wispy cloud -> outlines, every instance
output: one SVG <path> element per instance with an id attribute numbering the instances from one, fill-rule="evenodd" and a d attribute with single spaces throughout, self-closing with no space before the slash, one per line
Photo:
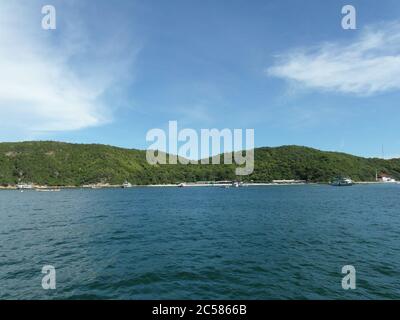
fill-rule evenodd
<path id="1" fill-rule="evenodd" d="M 295 49 L 279 56 L 277 63 L 265 71 L 268 75 L 284 79 L 304 86 L 308 88 L 363 96 L 367 96 L 388 91 L 400 90 L 400 21 L 385 23 L 369 26 L 360 31 L 360 35 L 351 43 L 335 42 L 330 42 L 317 45 L 312 48 Z"/>
<path id="2" fill-rule="evenodd" d="M 127 67 L 132 61 L 131 57 L 124 59 L 119 58 L 113 60 L 113 52 L 101 55 L 101 49 L 93 48 L 83 26 L 75 14 L 73 21 L 65 23 L 62 28 L 52 31 L 45 31 L 41 29 L 41 22 L 40 5 L 34 1 L 28 5 L 21 1 L 9 2 L 2 1 L 0 7 L 0 131 L 6 135 L 12 130 L 16 139 L 28 138 L 39 132 L 76 130 L 99 125 L 112 119 L 109 106 L 105 105 L 102 98 L 110 87 L 119 79 Z"/>

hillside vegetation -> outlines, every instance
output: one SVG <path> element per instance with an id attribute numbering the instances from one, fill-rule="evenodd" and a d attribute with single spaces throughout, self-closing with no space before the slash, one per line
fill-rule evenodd
<path id="1" fill-rule="evenodd" d="M 400 159 L 385 160 L 363 158 L 341 153 L 327 152 L 305 147 L 295 146 L 286 146 L 274 148 L 259 148 L 255 150 L 255 171 L 249 176 L 235 177 L 235 165 L 160 165 L 152 166 L 147 163 L 145 151 L 119 148 L 110 146 L 93 144 L 89 145 L 54 142 L 22 142 L 18 143 L 0 143 L 0 185 L 12 185 L 22 182 L 39 184 L 43 185 L 76 186 L 99 183 L 121 184 L 126 180 L 137 185 L 175 183 L 184 182 L 230 180 L 239 179 L 244 181 L 267 182 L 278 179 L 291 179 L 306 180 L 312 182 L 326 182 L 336 175 L 346 175 L 357 181 L 374 181 L 376 170 L 390 174 L 396 179 L 400 179 Z"/>

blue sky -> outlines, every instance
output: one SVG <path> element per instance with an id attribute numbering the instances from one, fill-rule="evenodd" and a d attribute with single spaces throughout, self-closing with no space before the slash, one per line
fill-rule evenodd
<path id="1" fill-rule="evenodd" d="M 396 0 L 329 1 L 313 0 L 280 0 L 244 1 L 201 0 L 142 1 L 122 0 L 28 1 L 20 0 L 0 3 L 0 141 L 51 140 L 85 143 L 102 143 L 131 148 L 145 149 L 149 145 L 144 138 L 151 128 L 166 128 L 169 120 L 177 120 L 180 128 L 244 128 L 255 129 L 255 146 L 272 146 L 295 144 L 365 156 L 381 156 L 382 143 L 386 157 L 400 157 L 400 142 L 398 138 L 400 113 L 400 2 Z M 54 5 L 57 11 L 57 29 L 52 31 L 41 30 L 41 7 L 47 4 Z M 341 7 L 346 4 L 354 5 L 357 11 L 357 30 L 343 30 L 341 26 Z"/>

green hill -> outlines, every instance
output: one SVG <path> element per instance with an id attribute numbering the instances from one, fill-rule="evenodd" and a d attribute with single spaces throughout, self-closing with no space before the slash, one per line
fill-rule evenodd
<path id="1" fill-rule="evenodd" d="M 0 143 L 0 185 L 13 185 L 19 182 L 29 182 L 46 185 L 63 185 L 78 186 L 86 184 L 101 183 L 120 184 L 127 180 L 133 184 L 154 184 L 202 181 L 232 180 L 236 179 L 234 165 L 162 165 L 152 166 L 147 163 L 144 151 L 119 148 L 110 146 L 93 144 L 89 145 L 54 142 L 22 142 L 18 143 Z M 371 181 L 375 179 L 375 172 L 385 172 L 400 180 L 400 159 L 385 160 L 363 158 L 341 153 L 320 151 L 312 148 L 293 146 L 284 146 L 275 148 L 259 148 L 255 150 L 255 169 L 252 175 L 240 177 L 242 181 L 268 182 L 277 179 L 297 179 L 315 182 L 327 182 L 335 175 L 347 175 L 358 181 Z"/>

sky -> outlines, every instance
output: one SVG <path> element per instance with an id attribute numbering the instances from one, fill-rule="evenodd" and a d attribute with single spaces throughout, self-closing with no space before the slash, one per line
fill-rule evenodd
<path id="1" fill-rule="evenodd" d="M 344 152 L 367 157 L 382 156 L 382 145 L 385 158 L 400 157 L 399 121 L 400 115 L 400 2 L 396 0 L 329 0 L 264 0 L 260 1 L 224 0 L 115 0 L 48 0 L 44 1 L 2 0 L 0 4 L 0 141 L 51 140 L 79 143 L 99 143 L 138 149 L 147 149 L 146 133 L 153 128 L 167 129 L 168 122 L 176 120 L 179 128 L 255 129 L 255 146 L 303 145 L 324 150 Z M 349 4 L 356 8 L 357 30 L 343 30 L 341 23 L 343 6 Z M 43 5 L 53 5 L 56 9 L 56 30 L 43 30 L 41 26 Z"/>

